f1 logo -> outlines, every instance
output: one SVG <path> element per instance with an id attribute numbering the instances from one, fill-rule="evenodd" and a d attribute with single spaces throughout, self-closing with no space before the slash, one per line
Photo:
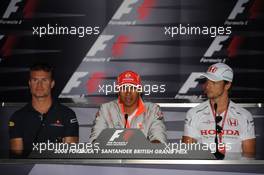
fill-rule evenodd
<path id="1" fill-rule="evenodd" d="M 210 57 L 212 56 L 214 52 L 219 51 L 222 49 L 223 45 L 221 44 L 220 43 L 227 40 L 229 37 L 230 36 L 217 36 L 212 43 L 204 55 L 206 57 Z"/>
<path id="2" fill-rule="evenodd" d="M 79 87 L 79 86 L 81 83 L 80 79 L 86 76 L 87 74 L 88 76 L 88 72 L 75 72 L 72 76 L 68 83 L 67 84 L 64 88 L 62 92 L 62 94 L 64 94 L 68 93 L 74 88 Z"/>
<path id="3" fill-rule="evenodd" d="M 197 81 L 194 81 L 201 76 L 201 73 L 194 72 L 190 74 L 190 75 L 179 91 L 180 94 L 184 94 L 188 92 L 190 88 L 194 88 L 197 87 L 198 83 Z"/>
<path id="4" fill-rule="evenodd" d="M 234 8 L 228 18 L 230 20 L 234 20 L 238 14 L 243 13 L 244 10 L 246 8 L 242 6 L 244 5 L 244 4 L 250 1 L 248 0 L 238 0 Z"/>
<path id="5" fill-rule="evenodd" d="M 2 18 L 9 18 L 11 14 L 12 13 L 17 11 L 18 7 L 19 6 L 16 6 L 17 3 L 23 1 L 21 0 L 11 0 L 11 1 L 8 6 Z M 0 35 L 0 41 L 3 37 L 4 38 L 5 35 Z"/>
<path id="6" fill-rule="evenodd" d="M 125 130 L 116 130 L 114 134 L 112 136 L 109 141 L 111 142 L 120 137 L 120 133 L 121 133 Z"/>
<path id="7" fill-rule="evenodd" d="M 138 0 L 124 0 L 124 1 L 119 8 L 115 14 L 112 19 L 116 20 L 120 20 L 123 15 L 125 14 L 129 14 L 131 12 L 132 8 L 130 7 L 133 3 L 134 4 L 138 2 Z"/>
<path id="8" fill-rule="evenodd" d="M 93 56 L 99 51 L 100 51 L 104 50 L 106 46 L 105 42 L 110 40 L 115 36 L 113 35 L 100 35 L 92 47 L 87 54 L 87 56 Z"/>
<path id="9" fill-rule="evenodd" d="M 16 6 L 17 3 L 23 1 L 21 0 L 11 0 L 11 1 L 8 6 L 3 16 L 3 18 L 9 18 L 11 14 L 12 13 L 17 11 L 18 7 L 19 6 Z"/>

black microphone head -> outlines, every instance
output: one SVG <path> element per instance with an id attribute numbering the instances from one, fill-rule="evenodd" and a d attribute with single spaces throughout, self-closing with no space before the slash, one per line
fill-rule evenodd
<path id="1" fill-rule="evenodd" d="M 222 116 L 216 116 L 215 119 L 216 123 L 218 123 L 222 120 Z"/>
<path id="2" fill-rule="evenodd" d="M 124 128 L 126 128 L 128 118 L 128 114 L 126 114 L 124 115 L 125 119 L 125 123 Z"/>

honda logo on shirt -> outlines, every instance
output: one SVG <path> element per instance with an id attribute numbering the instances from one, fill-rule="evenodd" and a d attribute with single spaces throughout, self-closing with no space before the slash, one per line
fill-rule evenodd
<path id="1" fill-rule="evenodd" d="M 238 124 L 238 120 L 233 118 L 229 118 L 228 120 L 227 118 L 227 122 L 229 126 L 237 126 Z"/>

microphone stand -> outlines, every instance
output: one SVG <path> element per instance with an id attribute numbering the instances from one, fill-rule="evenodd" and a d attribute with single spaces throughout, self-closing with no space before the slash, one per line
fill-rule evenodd
<path id="1" fill-rule="evenodd" d="M 124 115 L 125 119 L 125 124 L 124 128 L 126 129 L 127 122 L 128 118 L 128 114 L 126 114 Z"/>
<path id="2" fill-rule="evenodd" d="M 217 160 L 223 160 L 225 156 L 225 155 L 220 152 L 219 153 L 218 144 L 218 137 L 217 124 L 216 120 L 217 108 L 217 103 L 214 104 L 215 116 L 214 114 L 215 120 L 215 129 L 216 133 L 215 131 L 215 137 L 216 151 L 217 152 L 213 153 Z"/>

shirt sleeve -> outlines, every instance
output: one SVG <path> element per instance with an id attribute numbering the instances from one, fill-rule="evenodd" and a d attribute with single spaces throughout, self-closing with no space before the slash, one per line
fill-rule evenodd
<path id="1" fill-rule="evenodd" d="M 90 143 L 94 142 L 100 134 L 105 128 L 109 128 L 107 127 L 107 123 L 105 117 L 104 107 L 102 104 L 101 106 L 97 113 L 96 114 L 92 129 L 91 130 L 91 134 L 89 140 Z"/>
<path id="2" fill-rule="evenodd" d="M 166 143 L 167 142 L 167 138 L 166 129 L 164 122 L 164 116 L 159 106 L 157 105 L 155 105 L 153 109 L 151 110 L 153 110 L 152 114 L 153 114 L 152 120 L 149 131 L 148 136 L 149 141 L 158 140 L 162 143 Z"/>
<path id="3" fill-rule="evenodd" d="M 79 127 L 78 120 L 77 120 L 75 112 L 70 109 L 69 108 L 66 114 L 65 113 L 66 120 L 65 124 L 64 137 L 79 137 Z"/>
<path id="4" fill-rule="evenodd" d="M 16 111 L 11 117 L 8 124 L 9 130 L 9 137 L 12 138 L 22 138 L 23 134 L 22 125 L 20 118 L 21 117 Z"/>
<path id="5" fill-rule="evenodd" d="M 255 132 L 254 121 L 252 116 L 251 113 L 247 112 L 246 117 L 245 126 L 241 126 L 243 127 L 241 134 L 242 141 L 243 140 L 244 140 L 256 138 L 255 136 Z"/>
<path id="6" fill-rule="evenodd" d="M 194 120 L 194 115 L 192 111 L 190 110 L 189 110 L 186 115 L 186 117 L 184 127 L 184 132 L 183 136 L 187 136 L 193 138 L 197 140 L 199 139 L 198 129 L 196 125 L 195 126 L 196 122 Z"/>

